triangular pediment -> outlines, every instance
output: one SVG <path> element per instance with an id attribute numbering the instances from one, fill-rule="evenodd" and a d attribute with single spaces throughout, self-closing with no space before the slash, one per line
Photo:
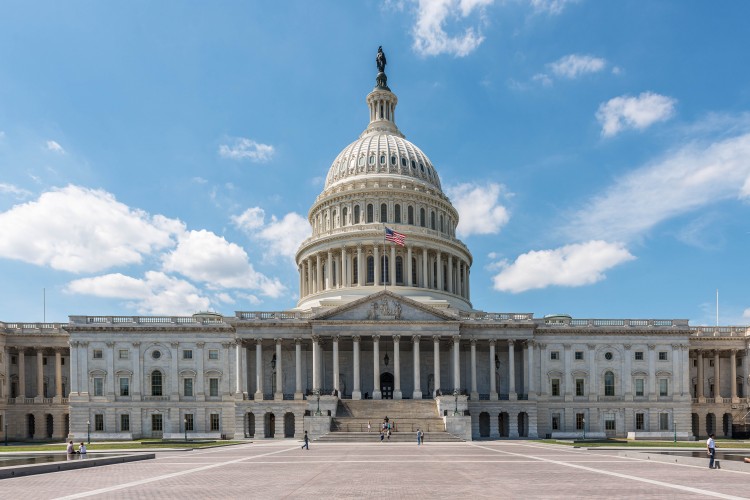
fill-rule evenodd
<path id="1" fill-rule="evenodd" d="M 310 320 L 337 321 L 414 321 L 418 322 L 431 321 L 454 321 L 458 319 L 453 315 L 389 291 L 380 291 L 344 305 L 317 314 Z"/>

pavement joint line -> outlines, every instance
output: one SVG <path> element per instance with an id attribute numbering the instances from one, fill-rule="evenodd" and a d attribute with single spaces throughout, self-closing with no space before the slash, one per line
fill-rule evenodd
<path id="1" fill-rule="evenodd" d="M 121 484 L 61 497 L 57 500 L 64 500 L 82 498 L 103 494 L 131 487 L 171 478 L 232 464 L 264 457 L 290 451 L 296 448 L 296 444 L 294 448 L 287 448 L 267 453 L 213 464 L 162 475 Z"/>
<path id="2" fill-rule="evenodd" d="M 675 484 L 614 472 L 589 467 L 540 457 L 534 457 L 533 455 L 516 453 L 499 450 L 492 450 L 498 453 L 535 458 L 540 461 L 556 464 L 562 466 L 580 469 L 592 472 L 645 483 L 668 488 L 675 489 L 696 494 L 701 494 L 717 498 L 736 500 L 743 500 L 747 498 L 720 493 L 708 490 Z M 490 449 L 483 446 L 471 443 L 471 445 L 479 448 Z"/>

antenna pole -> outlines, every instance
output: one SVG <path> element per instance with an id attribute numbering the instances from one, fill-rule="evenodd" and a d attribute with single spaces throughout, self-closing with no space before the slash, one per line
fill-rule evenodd
<path id="1" fill-rule="evenodd" d="M 718 328 L 719 324 L 719 292 L 717 287 L 716 292 L 716 325 Z"/>
<path id="2" fill-rule="evenodd" d="M 43 323 L 46 323 L 46 288 L 43 288 Z"/>

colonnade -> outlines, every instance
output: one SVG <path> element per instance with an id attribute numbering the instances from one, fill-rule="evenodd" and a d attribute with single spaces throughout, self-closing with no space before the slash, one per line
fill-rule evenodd
<path id="1" fill-rule="evenodd" d="M 366 245 L 346 246 L 312 254 L 303 259 L 298 268 L 300 282 L 299 285 L 302 297 L 331 290 L 352 287 L 392 285 L 442 290 L 470 301 L 470 265 L 464 257 L 448 252 L 409 245 L 401 247 L 391 244 L 384 248 L 382 242 L 373 242 Z"/>
<path id="2" fill-rule="evenodd" d="M 20 398 L 26 398 L 27 383 L 26 376 L 27 349 L 19 348 L 13 352 L 6 348 L 5 357 L 8 361 L 10 356 L 17 356 L 16 361 L 17 369 L 15 373 L 9 373 L 5 380 L 5 386 L 1 394 L 8 397 L 13 396 L 7 385 L 11 383 L 10 376 L 15 375 L 17 378 L 16 392 L 15 397 Z M 36 371 L 36 381 L 35 396 L 35 400 L 40 401 L 46 397 L 44 387 L 44 362 L 45 352 L 49 353 L 50 349 L 41 347 L 28 348 L 33 353 L 30 357 L 34 360 Z M 54 373 L 55 389 L 54 398 L 59 399 L 66 397 L 63 393 L 62 356 L 65 349 L 59 348 L 54 348 L 55 369 Z"/>
<path id="3" fill-rule="evenodd" d="M 695 349 L 697 373 L 694 397 L 698 398 L 699 402 L 706 402 L 705 386 L 708 381 L 709 387 L 713 389 L 713 393 L 708 394 L 708 398 L 714 398 L 716 403 L 727 402 L 737 402 L 739 397 L 748 397 L 747 391 L 742 390 L 749 384 L 750 368 L 746 352 L 743 360 L 741 375 L 738 379 L 737 362 L 737 354 L 742 350 L 735 348 L 730 349 L 715 349 L 711 350 Z M 727 367 L 722 361 L 729 364 L 729 391 L 722 392 L 721 382 L 722 378 L 722 366 Z M 729 353 L 728 357 L 722 357 L 721 353 Z M 727 397 L 731 401 L 722 401 Z M 707 360 L 709 366 L 705 367 Z M 740 394 L 741 389 L 744 393 Z"/>

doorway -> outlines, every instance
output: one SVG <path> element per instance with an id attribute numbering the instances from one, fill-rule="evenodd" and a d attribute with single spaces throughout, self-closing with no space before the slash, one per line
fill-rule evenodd
<path id="1" fill-rule="evenodd" d="M 386 372 L 381 374 L 380 381 L 380 385 L 381 395 L 382 399 L 393 399 L 394 375 L 388 372 Z"/>

